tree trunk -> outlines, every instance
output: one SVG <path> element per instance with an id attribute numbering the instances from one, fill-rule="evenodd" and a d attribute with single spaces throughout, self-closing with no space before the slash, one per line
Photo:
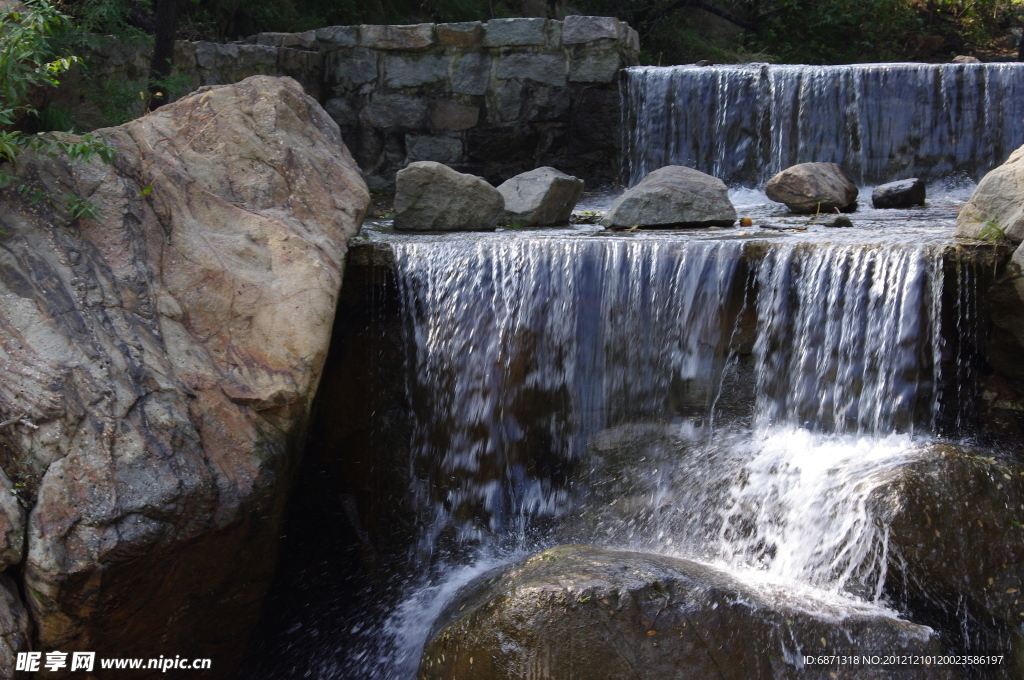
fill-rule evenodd
<path id="1" fill-rule="evenodd" d="M 150 110 L 154 110 L 171 99 L 166 91 L 167 81 L 172 71 L 174 45 L 178 27 L 180 15 L 181 0 L 154 0 L 155 33 L 154 38 L 154 47 L 149 82 L 149 91 L 151 95 L 149 106 Z"/>

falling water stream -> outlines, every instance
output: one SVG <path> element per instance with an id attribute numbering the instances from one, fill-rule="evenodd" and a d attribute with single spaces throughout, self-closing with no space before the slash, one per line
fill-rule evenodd
<path id="1" fill-rule="evenodd" d="M 840 66 L 752 65 L 645 67 L 628 68 L 623 89 L 625 180 L 631 186 L 652 170 L 671 164 L 690 166 L 729 182 L 761 186 L 770 176 L 798 162 L 838 162 L 859 185 L 917 176 L 932 180 L 957 175 L 978 179 L 1024 142 L 1024 65 L 1016 63 L 995 64 L 871 64 Z"/>
<path id="2" fill-rule="evenodd" d="M 839 235 L 827 228 L 774 238 L 717 231 L 606 236 L 592 228 L 407 237 L 383 233 L 372 237 L 393 252 L 410 352 L 407 387 L 415 412 L 409 467 L 418 532 L 407 558 L 415 573 L 398 606 L 382 619 L 371 642 L 356 651 L 355 674 L 371 677 L 413 677 L 425 637 L 440 609 L 472 576 L 545 547 L 573 541 L 694 558 L 718 565 L 752 584 L 847 610 L 869 608 L 895 616 L 882 597 L 887 574 L 887 527 L 873 515 L 868 497 L 926 451 L 950 419 L 949 370 L 956 367 L 955 334 L 975 330 L 942 328 L 948 224 L 910 223 L 900 214 L 901 223 L 878 222 L 877 229 Z M 914 217 L 951 215 L 956 199 L 947 199 L 945 210 L 919 211 Z"/>

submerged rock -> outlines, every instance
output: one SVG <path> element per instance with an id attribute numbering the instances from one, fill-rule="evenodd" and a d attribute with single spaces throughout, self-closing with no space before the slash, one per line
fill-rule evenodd
<path id="1" fill-rule="evenodd" d="M 989 452 L 949 445 L 934 445 L 925 455 L 902 470 L 895 480 L 875 491 L 872 501 L 880 518 L 889 526 L 890 565 L 899 575 L 888 579 L 891 589 L 906 591 L 896 595 L 936 605 L 960 616 L 966 613 L 972 624 L 993 633 L 1016 630 L 1024 619 L 1024 530 L 1020 523 L 1024 512 L 1024 465 L 1011 460 L 992 458 Z"/>
<path id="2" fill-rule="evenodd" d="M 732 226 L 736 220 L 736 212 L 729 199 L 727 188 L 722 180 L 685 166 L 666 166 L 650 173 L 634 187 L 628 190 L 613 203 L 602 224 L 610 228 L 689 226 L 699 227 L 712 226 Z"/>
<path id="3" fill-rule="evenodd" d="M 924 205 L 926 197 L 926 189 L 924 181 L 918 178 L 911 178 L 880 185 L 875 188 L 872 194 L 872 206 L 879 209 L 904 208 L 919 205 Z"/>
<path id="4" fill-rule="evenodd" d="M 505 212 L 502 220 L 508 224 L 518 224 L 524 226 L 548 226 L 568 224 L 572 211 L 582 194 L 584 186 L 584 181 L 549 167 L 542 167 L 531 171 L 517 175 L 506 181 L 497 187 L 504 200 Z"/>
<path id="5" fill-rule="evenodd" d="M 588 546 L 568 545 L 544 551 L 500 572 L 487 574 L 465 588 L 444 613 L 425 648 L 417 677 L 426 679 L 495 680 L 530 677 L 571 678 L 716 678 L 720 680 L 801 677 L 809 671 L 828 677 L 824 669 L 803 667 L 803 655 L 859 650 L 885 650 L 891 653 L 937 653 L 941 648 L 931 629 L 896 619 L 875 608 L 846 603 L 814 601 L 814 596 L 773 586 L 744 584 L 729 574 L 702 563 L 659 555 L 602 550 Z M 886 667 L 831 666 L 839 678 L 891 678 Z M 900 678 L 955 678 L 950 668 L 902 667 Z"/>
<path id="6" fill-rule="evenodd" d="M 1024 146 L 1014 151 L 1005 163 L 991 171 L 983 177 L 967 203 L 961 208 L 957 218 L 955 235 L 960 237 L 983 238 L 995 241 L 1005 239 L 1018 244 L 1024 241 Z"/>
<path id="7" fill-rule="evenodd" d="M 152 657 L 160 653 L 212 658 L 215 677 L 228 676 L 238 661 L 271 575 L 288 484 L 328 349 L 348 239 L 359 229 L 369 194 L 332 118 L 293 79 L 256 76 L 234 85 L 208 87 L 119 127 L 100 131 L 117 151 L 113 166 L 45 156 L 19 159 L 18 173 L 32 186 L 59 198 L 69 187 L 90 200 L 95 213 L 74 218 L 50 202 L 31 203 L 8 187 L 0 197 L 0 223 L 5 244 L 0 257 L 0 397 L 6 472 L 31 510 L 25 558 L 17 572 L 30 609 L 37 650 L 94 651 L 101 657 Z M 18 611 L 0 613 L 7 647 Z"/>
<path id="8" fill-rule="evenodd" d="M 836 163 L 802 163 L 786 169 L 772 177 L 767 183 L 765 191 L 769 199 L 786 204 L 791 211 L 799 213 L 830 212 L 836 209 L 845 211 L 855 206 L 855 202 L 859 192 L 857 188 Z"/>
<path id="9" fill-rule="evenodd" d="M 413 162 L 396 174 L 395 212 L 394 227 L 399 230 L 426 231 L 449 231 L 493 229 L 497 224 L 504 209 L 504 200 L 501 193 L 487 182 L 479 177 L 458 172 L 440 163 L 429 161 Z"/>
<path id="10" fill-rule="evenodd" d="M 824 215 L 811 222 L 824 227 L 833 228 L 849 228 L 854 226 L 852 221 L 847 215 Z"/>

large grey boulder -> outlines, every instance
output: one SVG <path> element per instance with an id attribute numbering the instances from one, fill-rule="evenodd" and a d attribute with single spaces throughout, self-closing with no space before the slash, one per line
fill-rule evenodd
<path id="1" fill-rule="evenodd" d="M 905 208 L 920 205 L 924 205 L 926 197 L 926 189 L 924 181 L 919 178 L 912 178 L 888 183 L 877 186 L 872 193 L 872 206 L 878 209 Z"/>
<path id="2" fill-rule="evenodd" d="M 572 211 L 582 194 L 584 186 L 584 181 L 549 167 L 542 167 L 531 171 L 517 175 L 497 187 L 504 200 L 505 210 L 503 218 L 504 223 L 526 226 L 547 226 L 567 224 Z"/>
<path id="3" fill-rule="evenodd" d="M 888 616 L 880 608 L 830 603 L 776 589 L 747 585 L 726 573 L 703 563 L 659 555 L 602 550 L 587 546 L 569 545 L 549 549 L 498 573 L 490 572 L 465 588 L 445 610 L 423 653 L 417 677 L 426 680 L 507 680 L 531 677 L 560 678 L 627 678 L 749 680 L 805 677 L 828 677 L 817 669 L 803 669 L 802 655 L 855 649 L 914 654 L 938 652 L 942 647 L 931 629 Z M 950 667 L 901 667 L 900 678 L 956 678 Z M 856 668 L 858 678 L 892 677 L 888 668 Z"/>
<path id="4" fill-rule="evenodd" d="M 889 527 L 888 546 L 891 575 L 886 582 L 896 601 L 909 597 L 911 615 L 915 606 L 940 607 L 972 626 L 971 638 L 990 645 L 984 649 L 1005 648 L 1006 639 L 998 639 L 1008 631 L 1019 630 L 1005 664 L 1016 666 L 1013 677 L 1024 676 L 1024 638 L 1019 637 L 1024 587 L 1024 530 L 1019 526 L 1024 500 L 1024 465 L 1012 458 L 992 458 L 988 450 L 936 443 L 893 476 L 892 481 L 876 489 L 870 498 L 871 512 Z"/>
<path id="5" fill-rule="evenodd" d="M 666 166 L 650 173 L 636 186 L 628 190 L 613 203 L 602 224 L 611 228 L 686 226 L 732 226 L 736 219 L 736 212 L 729 199 L 726 186 L 721 180 L 691 168 L 680 166 Z"/>
<path id="6" fill-rule="evenodd" d="M 955 235 L 960 237 L 979 238 L 983 236 L 997 238 L 1005 237 L 1015 244 L 1024 241 L 1024 146 L 1014 151 L 1005 163 L 986 174 L 958 215 Z"/>
<path id="7" fill-rule="evenodd" d="M 397 173 L 396 183 L 394 227 L 399 230 L 424 231 L 449 231 L 490 229 L 496 226 L 504 209 L 504 200 L 501 193 L 482 178 L 458 172 L 440 163 L 429 161 L 413 162 Z"/>
<path id="8" fill-rule="evenodd" d="M 786 204 L 791 211 L 799 213 L 831 212 L 837 209 L 842 211 L 854 206 L 859 192 L 857 188 L 836 163 L 802 163 L 786 169 L 772 177 L 768 182 L 765 190 L 769 199 Z"/>
<path id="9" fill-rule="evenodd" d="M 71 187 L 91 201 L 94 211 L 75 218 L 55 203 L 29 201 L 10 186 L 0 190 L 0 272 L 0 417 L 3 427 L 4 470 L 13 488 L 0 475 L 0 492 L 30 508 L 26 528 L 17 503 L 0 502 L 0 562 L 17 584 L 0 579 L 0 672 L 22 640 L 22 594 L 30 617 L 35 650 L 94 651 L 101 657 L 151 657 L 157 647 L 214 659 L 210 677 L 228 677 L 240 659 L 274 569 L 286 496 L 326 357 L 345 264 L 346 242 L 360 227 L 370 196 L 333 120 L 293 79 L 256 76 L 236 84 L 209 87 L 102 134 L 116 150 L 114 164 L 70 162 L 66 157 L 22 154 L 14 171 L 34 189 L 60 197 Z"/>

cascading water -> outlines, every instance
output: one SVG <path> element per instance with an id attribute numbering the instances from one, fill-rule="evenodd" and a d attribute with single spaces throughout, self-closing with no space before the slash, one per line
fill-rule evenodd
<path id="1" fill-rule="evenodd" d="M 839 66 L 745 65 L 654 67 L 627 68 L 623 96 L 624 181 L 631 186 L 657 168 L 670 164 L 690 166 L 734 184 L 759 186 L 776 173 L 798 162 L 837 162 L 859 185 L 915 176 L 933 180 L 957 174 L 977 180 L 1024 142 L 1024 65 L 1012 63 L 992 64 L 874 64 Z"/>
<path id="2" fill-rule="evenodd" d="M 561 542 L 575 541 L 703 559 L 752 578 L 826 594 L 843 603 L 878 603 L 886 580 L 887 530 L 869 508 L 869 495 L 922 453 L 922 440 L 934 434 L 943 394 L 943 241 L 915 245 L 818 242 L 775 243 L 676 237 L 539 237 L 527 234 L 391 240 L 410 343 L 409 389 L 416 414 L 410 467 L 420 537 L 409 558 L 421 575 L 381 629 L 388 655 L 359 650 L 356 673 L 373 677 L 412 677 L 431 619 L 460 584 L 491 566 Z"/>
<path id="3" fill-rule="evenodd" d="M 592 227 L 407 236 L 371 229 L 369 243 L 387 250 L 400 308 L 405 357 L 400 399 L 372 417 L 379 442 L 361 462 L 375 470 L 369 494 L 403 509 L 375 522 L 396 521 L 395 539 L 369 560 L 379 572 L 353 612 L 303 617 L 291 628 L 311 640 L 348 638 L 306 667 L 303 677 L 412 679 L 434 621 L 459 588 L 490 569 L 556 544 L 576 542 L 704 560 L 777 598 L 842 615 L 855 609 L 893 614 L 889 518 L 877 495 L 903 480 L 907 468 L 935 459 L 932 443 L 971 436 L 983 319 L 978 296 L 980 270 L 951 252 L 951 224 L 964 197 L 931 195 L 926 211 L 857 211 L 857 230 L 832 230 L 800 223 L 769 208 L 738 207 L 804 233 L 696 231 L 608 235 Z M 756 184 L 794 162 L 833 160 L 864 182 L 914 174 L 932 178 L 960 174 L 976 177 L 1024 141 L 1024 67 L 1017 65 L 914 65 L 832 67 L 740 66 L 628 69 L 623 90 L 628 183 L 667 163 L 690 165 L 736 184 Z M 348 498 L 343 513 L 360 514 Z"/>

